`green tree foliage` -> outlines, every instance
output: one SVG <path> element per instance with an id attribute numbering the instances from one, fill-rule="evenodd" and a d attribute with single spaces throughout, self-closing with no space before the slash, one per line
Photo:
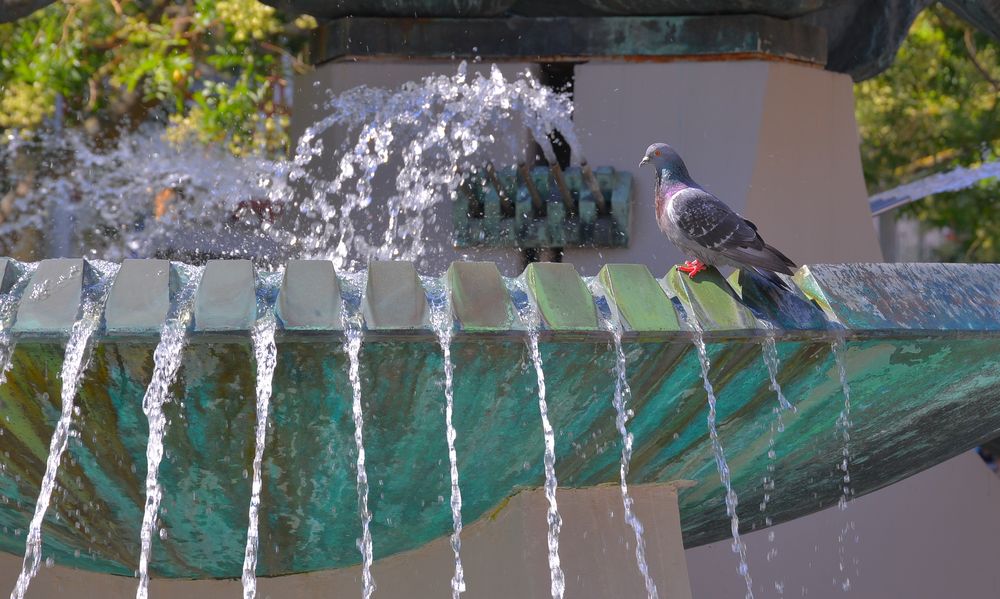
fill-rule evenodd
<path id="1" fill-rule="evenodd" d="M 287 18 L 255 0 L 63 0 L 17 22 L 0 26 L 0 129 L 32 132 L 57 113 L 67 126 L 81 126 L 96 139 L 114 137 L 122 125 L 134 127 L 153 120 L 165 120 L 169 138 L 226 143 L 234 153 L 276 153 L 287 148 L 288 105 L 285 100 L 292 73 L 305 67 L 302 58 L 307 30 L 317 25 L 311 17 Z"/>
<path id="2" fill-rule="evenodd" d="M 856 86 L 858 122 L 862 139 L 862 157 L 867 184 L 873 193 L 940 171 L 997 160 L 1000 153 L 1000 45 L 974 29 L 937 4 L 918 16 L 892 67 L 877 77 Z M 953 234 L 953 243 L 939 251 L 943 260 L 1000 262 L 1000 182 L 988 179 L 967 190 L 937 195 L 908 205 L 903 211 L 929 226 L 949 228 Z"/>

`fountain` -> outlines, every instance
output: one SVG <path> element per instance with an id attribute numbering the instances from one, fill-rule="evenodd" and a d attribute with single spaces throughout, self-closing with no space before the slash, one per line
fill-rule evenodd
<path id="1" fill-rule="evenodd" d="M 847 79 L 826 71 L 865 73 L 877 69 L 891 38 L 846 57 L 841 46 L 859 31 L 811 5 L 763 15 L 607 16 L 625 8 L 586 1 L 592 17 L 518 15 L 465 18 L 335 20 L 325 25 L 316 45 L 321 59 L 439 54 L 460 33 L 471 50 L 454 75 L 408 74 L 396 89 L 361 87 L 312 99 L 322 116 L 305 128 L 289 161 L 240 160 L 209 150 L 178 149 L 142 132 L 98 153 L 72 136 L 40 140 L 73 154 L 80 164 L 19 198 L 0 235 L 44 226 L 46 210 L 68 209 L 79 224 L 80 252 L 94 260 L 0 261 L 0 435 L 0 549 L 25 556 L 13 597 L 21 598 L 44 559 L 85 570 L 140 578 L 136 597 L 146 597 L 151 578 L 241 579 L 245 597 L 256 597 L 257 578 L 359 566 L 362 597 L 373 597 L 380 566 L 440 541 L 447 545 L 451 597 L 479 593 L 485 530 L 517 512 L 534 518 L 507 527 L 525 557 L 524 596 L 578 594 L 580 540 L 569 525 L 587 501 L 604 522 L 621 509 L 630 547 L 629 575 L 648 597 L 689 597 L 682 549 L 730 538 L 748 598 L 755 593 L 743 534 L 849 501 L 932 466 L 1000 432 L 996 387 L 1000 271 L 996 265 L 805 265 L 782 291 L 747 273 L 654 277 L 645 265 L 607 264 L 587 282 L 570 263 L 532 263 L 512 279 L 510 266 L 450 259 L 528 248 L 564 252 L 592 274 L 607 257 L 666 264 L 655 225 L 631 204 L 649 190 L 630 176 L 614 140 L 641 149 L 650 124 L 632 117 L 623 129 L 615 114 L 654 114 L 664 94 L 677 114 L 704 109 L 704 98 L 738 98 L 740 111 L 723 102 L 694 134 L 681 118 L 671 133 L 695 148 L 726 135 L 722 157 L 738 209 L 758 210 L 771 176 L 762 175 L 775 154 L 787 173 L 808 173 L 857 141 L 840 136 Z M 539 84 L 539 66 L 482 66 L 476 42 L 491 57 L 579 59 L 574 98 Z M 829 246 L 838 221 L 869 223 L 846 203 L 825 224 L 811 213 L 788 229 Z M 830 90 L 797 128 L 783 102 L 803 90 Z M 827 194 L 839 200 L 861 173 L 845 161 L 831 167 Z M 638 495 L 651 487 L 664 492 L 654 518 L 638 518 Z M 808 139 L 831 139 L 830 152 L 776 136 L 777 124 Z M 840 585 L 850 588 L 845 541 L 851 522 L 840 536 Z M 320 66 L 338 76 L 371 66 L 345 60 Z M 179 261 L 125 259 L 152 256 L 213 259 L 202 270 Z M 905 15 L 880 15 L 878 27 L 908 18 L 918 3 L 905 3 Z M 146 195 L 158 188 L 156 209 L 120 198 Z M 835 237 L 834 242 L 852 261 L 870 256 Z M 586 160 L 573 121 L 595 139 Z M 58 192 L 69 186 L 81 192 L 72 208 Z M 556 156 L 556 131 L 569 146 L 569 158 Z M 676 98 L 678 80 L 702 87 Z M 780 192 L 798 201 L 795 178 Z M 500 25 L 522 32 L 513 46 Z M 615 506 L 593 499 L 611 488 Z M 865 20 L 860 4 L 840 13 Z M 698 55 L 693 69 L 672 59 Z M 574 35 L 549 37 L 555 23 Z M 833 115 L 816 129 L 815 111 Z M 546 535 L 539 551 L 528 531 Z"/>
<path id="2" fill-rule="evenodd" d="M 275 575 L 338 567 L 399 553 L 456 531 L 447 499 L 453 489 L 441 390 L 441 358 L 425 287 L 409 263 L 374 263 L 367 273 L 337 275 L 328 261 L 291 261 L 281 275 L 257 274 L 246 261 L 209 262 L 194 297 L 194 320 L 174 387 L 179 400 L 162 405 L 168 421 L 159 476 L 163 507 L 148 572 L 161 577 L 221 578 L 241 575 L 248 506 L 259 487 L 260 517 L 257 575 Z M 658 281 L 642 266 L 607 265 L 599 276 L 630 359 L 632 457 L 629 484 L 689 480 L 700 483 L 679 496 L 686 545 L 695 546 L 727 536 L 730 528 L 703 418 L 708 408 L 697 350 L 683 318 L 697 319 L 711 362 L 707 374 L 717 395 L 717 431 L 745 506 L 760 503 L 762 474 L 773 464 L 783 487 L 768 503 L 768 522 L 782 522 L 842 501 L 843 489 L 828 482 L 839 467 L 843 439 L 830 435 L 846 410 L 830 340 L 842 339 L 851 387 L 850 486 L 857 497 L 950 457 L 1000 430 L 1000 415 L 992 406 L 1000 272 L 992 265 L 817 265 L 801 268 L 789 293 L 745 275 L 726 281 L 712 272 L 694 281 L 673 271 Z M 9 502 L 0 506 L 3 549 L 20 552 L 46 455 L 44 441 L 60 414 L 38 395 L 53 391 L 62 342 L 72 333 L 82 303 L 96 337 L 75 401 L 74 428 L 58 477 L 58 488 L 41 537 L 41 554 L 75 567 L 129 576 L 140 553 L 147 434 L 140 398 L 154 371 L 154 349 L 167 315 L 183 313 L 183 265 L 151 260 L 125 261 L 116 275 L 101 263 L 53 259 L 36 267 L 11 330 L 19 338 L 0 397 L 10 410 L 2 425 L 6 447 L 0 481 Z M 620 482 L 616 424 L 616 353 L 587 286 L 569 264 L 531 264 L 523 276 L 523 297 L 512 296 L 493 264 L 455 262 L 438 284 L 446 289 L 455 326 L 451 344 L 455 409 L 462 519 L 476 522 L 520 489 L 542 486 L 545 470 L 537 413 L 527 408 L 537 395 L 535 371 L 519 369 L 532 329 L 517 318 L 515 306 L 530 300 L 537 325 L 560 490 Z M 255 373 L 249 339 L 260 323 L 274 322 L 275 358 L 271 427 L 263 457 L 253 450 Z M 786 412 L 781 455 L 768 459 L 766 440 L 775 400 L 760 340 L 772 334 L 783 359 L 775 377 L 797 408 Z M 274 310 L 258 304 L 256 289 L 268 279 L 277 291 Z M 758 509 L 739 509 L 742 531 L 766 526 Z M 2 281 L 11 286 L 25 266 L 5 259 Z M 358 499 L 369 533 L 356 548 Z M 92 279 L 110 285 L 103 315 Z M 354 459 L 349 451 L 363 424 L 365 443 Z"/>

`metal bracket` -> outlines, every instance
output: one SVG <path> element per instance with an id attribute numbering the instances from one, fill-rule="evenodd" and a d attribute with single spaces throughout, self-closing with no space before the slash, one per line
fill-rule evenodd
<path id="1" fill-rule="evenodd" d="M 455 194 L 453 215 L 454 229 L 453 239 L 455 247 L 501 247 L 524 248 L 579 247 L 628 247 L 630 218 L 631 175 L 608 167 L 593 169 L 593 177 L 588 185 L 589 167 L 572 167 L 558 173 L 548 167 L 494 169 L 491 165 L 469 177 Z"/>

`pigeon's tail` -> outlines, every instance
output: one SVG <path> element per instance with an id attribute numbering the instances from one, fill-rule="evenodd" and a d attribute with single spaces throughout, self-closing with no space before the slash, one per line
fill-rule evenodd
<path id="1" fill-rule="evenodd" d="M 777 273 L 761 268 L 751 267 L 753 271 L 772 284 L 786 291 L 791 291 L 788 285 Z"/>
<path id="2" fill-rule="evenodd" d="M 790 269 L 798 268 L 796 264 L 781 252 L 772 246 L 765 243 L 764 249 L 772 254 L 776 257 L 785 265 Z M 791 274 L 790 272 L 785 274 Z"/>
<path id="3" fill-rule="evenodd" d="M 755 247 L 726 248 L 720 253 L 732 261 L 745 268 L 752 268 L 762 271 L 768 271 L 781 274 L 792 275 L 795 264 L 783 254 L 773 247 L 764 243 L 758 238 L 759 245 Z"/>

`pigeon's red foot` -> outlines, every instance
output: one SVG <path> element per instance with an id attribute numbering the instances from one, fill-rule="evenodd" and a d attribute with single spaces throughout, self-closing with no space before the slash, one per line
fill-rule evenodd
<path id="1" fill-rule="evenodd" d="M 688 273 L 689 277 L 693 279 L 695 275 L 707 269 L 707 265 L 702 263 L 697 259 L 693 261 L 686 261 L 683 266 L 678 266 L 677 270 L 681 272 Z"/>

